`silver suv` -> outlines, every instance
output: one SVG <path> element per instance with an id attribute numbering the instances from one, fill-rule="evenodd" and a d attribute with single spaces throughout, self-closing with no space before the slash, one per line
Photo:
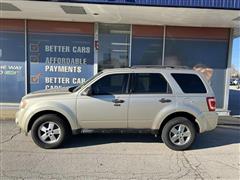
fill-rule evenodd
<path id="1" fill-rule="evenodd" d="M 212 130 L 216 127 L 218 117 L 215 111 L 216 103 L 213 91 L 203 75 L 193 70 L 167 67 L 158 68 L 148 67 L 133 67 L 131 68 L 126 68 L 106 70 L 102 71 L 80 86 L 67 88 L 44 90 L 31 93 L 23 97 L 20 105 L 20 109 L 17 113 L 16 118 L 16 124 L 27 134 L 30 130 L 34 142 L 42 148 L 55 148 L 60 146 L 69 135 L 78 133 L 101 132 L 141 132 L 152 133 L 160 136 L 164 143 L 170 148 L 174 150 L 184 150 L 190 147 L 194 140 L 197 133 L 201 133 Z"/>

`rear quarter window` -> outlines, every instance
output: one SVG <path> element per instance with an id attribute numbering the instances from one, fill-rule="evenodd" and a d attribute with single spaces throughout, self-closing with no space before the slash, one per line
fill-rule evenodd
<path id="1" fill-rule="evenodd" d="M 171 74 L 184 93 L 205 93 L 207 92 L 205 87 L 201 79 L 197 75 L 193 74 L 175 73 L 173 73 Z"/>

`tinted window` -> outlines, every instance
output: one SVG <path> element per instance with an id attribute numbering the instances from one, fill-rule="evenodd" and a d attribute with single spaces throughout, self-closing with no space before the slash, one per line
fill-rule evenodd
<path id="1" fill-rule="evenodd" d="M 197 75 L 193 74 L 184 74 L 176 73 L 172 73 L 173 78 L 174 78 L 184 93 L 206 93 L 206 90 L 204 85 L 202 81 Z"/>
<path id="2" fill-rule="evenodd" d="M 105 95 L 118 94 L 122 94 L 126 92 L 126 87 L 128 78 L 128 74 L 112 74 L 114 75 L 109 75 L 105 76 L 96 82 L 92 85 L 92 94 L 95 95 Z"/>
<path id="3" fill-rule="evenodd" d="M 138 73 L 140 74 L 135 74 L 134 79 L 133 85 L 133 89 L 132 92 L 135 93 L 170 93 L 171 91 L 166 80 L 165 79 L 161 74 L 155 73 Z"/>

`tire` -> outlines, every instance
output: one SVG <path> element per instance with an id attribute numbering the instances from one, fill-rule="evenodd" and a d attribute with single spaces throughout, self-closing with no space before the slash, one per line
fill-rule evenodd
<path id="1" fill-rule="evenodd" d="M 195 139 L 196 134 L 196 130 L 194 125 L 191 121 L 184 117 L 177 117 L 168 121 L 163 128 L 162 132 L 161 137 L 166 146 L 173 150 L 179 151 L 188 149 L 191 146 Z"/>
<path id="2" fill-rule="evenodd" d="M 47 115 L 43 115 L 36 119 L 36 120 L 33 124 L 31 131 L 32 138 L 35 143 L 36 144 L 42 148 L 47 149 L 52 149 L 61 146 L 67 137 L 67 129 L 65 125 L 63 120 L 61 118 L 54 114 L 45 114 Z"/>

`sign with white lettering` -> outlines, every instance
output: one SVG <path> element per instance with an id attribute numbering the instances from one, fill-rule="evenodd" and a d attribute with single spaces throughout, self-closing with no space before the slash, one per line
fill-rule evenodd
<path id="1" fill-rule="evenodd" d="M 1 40 L 0 47 L 0 76 L 1 82 L 0 87 L 0 102 L 3 103 L 16 103 L 20 102 L 22 96 L 24 96 L 25 92 L 25 66 L 24 43 L 24 32 L 20 32 L 15 30 L 13 31 L 10 29 L 6 31 L 0 31 L 0 42 Z"/>
<path id="2" fill-rule="evenodd" d="M 29 33 L 29 48 L 30 72 L 30 91 L 34 91 L 42 89 L 56 88 L 70 86 L 78 85 L 82 83 L 92 76 L 93 76 L 93 66 L 94 62 L 93 55 L 93 46 L 94 42 L 93 35 L 72 34 L 44 33 Z"/>

